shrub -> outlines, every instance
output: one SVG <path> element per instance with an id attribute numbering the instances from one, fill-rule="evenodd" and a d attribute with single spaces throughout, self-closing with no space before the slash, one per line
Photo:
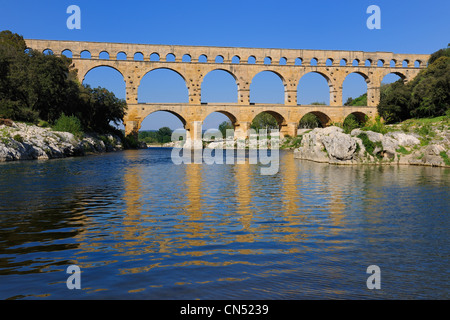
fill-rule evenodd
<path id="1" fill-rule="evenodd" d="M 14 135 L 13 139 L 18 142 L 20 143 L 24 143 L 22 142 L 24 141 L 22 136 L 18 134 Z"/>
<path id="2" fill-rule="evenodd" d="M 374 154 L 375 148 L 378 147 L 382 147 L 382 146 L 381 142 L 372 142 L 368 137 L 366 133 L 362 133 L 357 136 L 357 137 L 362 140 L 362 142 L 366 150 L 369 154 L 378 158 L 382 158 L 381 157 L 379 154 Z"/>
<path id="3" fill-rule="evenodd" d="M 135 136 L 131 134 L 128 134 L 123 140 L 123 142 L 125 146 L 125 148 L 130 149 L 138 149 L 139 147 L 139 143 Z"/>
<path id="4" fill-rule="evenodd" d="M 355 115 L 351 114 L 344 120 L 343 124 L 343 128 L 345 133 L 349 134 L 353 130 L 361 127 L 361 123 L 360 122 Z"/>
<path id="5" fill-rule="evenodd" d="M 367 131 L 371 131 L 383 134 L 387 133 L 389 131 L 388 129 L 381 120 L 382 119 L 378 116 L 377 115 L 374 122 L 367 122 L 365 126 L 362 129 L 362 130 Z"/>
<path id="6" fill-rule="evenodd" d="M 58 119 L 53 127 L 53 131 L 58 131 L 69 132 L 78 137 L 81 137 L 83 133 L 81 123 L 79 119 L 77 117 L 73 116 L 67 116 L 63 114 L 58 118 Z"/>
<path id="7" fill-rule="evenodd" d="M 445 151 L 442 151 L 441 150 L 440 155 L 444 161 L 445 165 L 450 166 L 450 160 L 446 152 Z"/>

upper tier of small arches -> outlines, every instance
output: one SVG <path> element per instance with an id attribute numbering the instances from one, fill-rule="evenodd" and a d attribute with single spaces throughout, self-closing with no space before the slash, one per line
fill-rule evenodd
<path id="1" fill-rule="evenodd" d="M 50 54 L 65 55 L 71 58 L 92 59 L 144 61 L 155 62 L 211 63 L 238 64 L 253 64 L 299 66 L 348 66 L 371 67 L 401 67 L 415 68 L 426 67 L 429 55 L 397 54 L 386 52 L 371 52 L 353 51 L 313 50 L 270 49 L 234 48 L 206 47 L 139 45 L 123 44 L 121 48 L 117 43 L 104 46 L 109 48 L 100 49 L 101 43 L 74 42 L 70 47 L 71 42 L 59 41 L 27 40 L 32 48 Z"/>

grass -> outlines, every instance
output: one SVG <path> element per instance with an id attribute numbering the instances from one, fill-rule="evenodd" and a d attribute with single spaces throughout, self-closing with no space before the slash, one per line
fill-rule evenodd
<path id="1" fill-rule="evenodd" d="M 293 137 L 286 135 L 285 137 L 285 141 L 282 145 L 281 147 L 282 149 L 291 148 L 295 148 L 293 149 L 299 148 L 303 137 L 302 135 L 294 137 Z"/>
<path id="2" fill-rule="evenodd" d="M 408 151 L 405 147 L 401 146 L 397 149 L 396 150 L 397 152 L 402 154 L 404 155 L 408 155 L 412 153 L 412 151 Z"/>
<path id="3" fill-rule="evenodd" d="M 10 141 L 11 137 L 9 133 L 6 128 L 5 129 L 1 129 L 0 132 L 0 140 L 3 144 L 7 145 Z"/>

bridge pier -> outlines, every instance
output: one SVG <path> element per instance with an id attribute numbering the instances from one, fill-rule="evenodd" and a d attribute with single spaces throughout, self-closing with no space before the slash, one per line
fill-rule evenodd
<path id="1" fill-rule="evenodd" d="M 242 140 L 248 138 L 248 134 L 250 129 L 251 123 L 252 122 L 244 121 L 240 121 L 235 124 L 235 126 L 234 131 L 235 129 L 234 137 L 237 139 Z"/>
<path id="2" fill-rule="evenodd" d="M 201 149 L 202 147 L 202 127 L 203 121 L 191 121 L 187 123 L 185 127 L 186 131 L 186 142 L 191 148 L 196 149 Z"/>

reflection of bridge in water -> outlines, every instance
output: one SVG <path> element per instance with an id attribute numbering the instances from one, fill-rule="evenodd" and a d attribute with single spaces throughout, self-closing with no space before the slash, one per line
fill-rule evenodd
<path id="1" fill-rule="evenodd" d="M 96 67 L 109 66 L 121 73 L 126 84 L 126 99 L 128 106 L 128 112 L 124 119 L 126 134 L 137 133 L 145 117 L 156 111 L 167 111 L 177 116 L 194 140 L 201 139 L 201 127 L 205 118 L 212 112 L 219 112 L 226 115 L 234 126 L 237 137 L 246 137 L 252 120 L 261 112 L 266 112 L 274 116 L 278 123 L 282 135 L 295 135 L 300 119 L 306 114 L 311 112 L 317 116 L 324 126 L 332 122 L 342 122 L 351 113 L 361 119 L 365 117 L 374 118 L 380 98 L 381 81 L 387 74 L 394 73 L 406 81 L 412 80 L 427 63 L 429 55 L 413 54 L 397 54 L 389 52 L 373 52 L 330 50 L 273 49 L 158 45 L 88 42 L 41 40 L 26 40 L 28 47 L 42 51 L 50 50 L 55 54 L 59 55 L 67 51 L 71 52 L 74 66 L 77 70 L 80 83 L 88 72 Z M 188 104 L 138 104 L 138 89 L 141 79 L 149 72 L 157 69 L 169 69 L 178 73 L 185 80 L 189 97 Z M 237 85 L 237 103 L 217 104 L 201 104 L 201 84 L 206 75 L 213 70 L 223 70 L 232 75 Z M 250 104 L 250 85 L 257 74 L 264 71 L 271 71 L 280 77 L 284 86 L 284 104 Z M 301 78 L 309 72 L 319 73 L 327 80 L 330 93 L 330 106 L 299 106 L 297 98 L 297 87 Z M 355 107 L 343 106 L 342 89 L 345 78 L 352 73 L 357 73 L 363 77 L 367 85 L 367 106 Z M 81 58 L 84 52 L 89 54 L 90 58 Z M 136 55 L 141 55 L 143 60 L 135 60 Z M 149 57 L 156 57 L 155 62 Z"/>

